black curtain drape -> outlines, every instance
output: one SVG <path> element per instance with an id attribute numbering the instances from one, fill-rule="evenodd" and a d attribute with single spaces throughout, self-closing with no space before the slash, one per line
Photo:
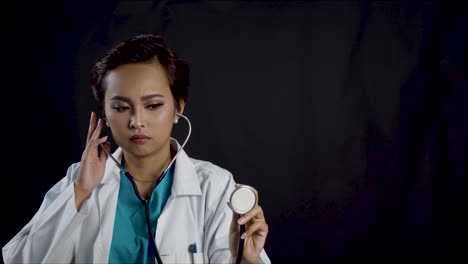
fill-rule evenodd
<path id="1" fill-rule="evenodd" d="M 467 245 L 468 103 L 466 75 L 468 23 L 463 1 L 402 0 L 398 1 L 210 1 L 88 1 L 69 0 L 59 1 L 22 3 L 5 36 L 6 54 L 13 62 L 7 65 L 6 83 L 15 91 L 12 126 L 7 127 L 7 157 L 4 167 L 13 167 L 12 172 L 5 173 L 2 196 L 6 205 L 1 240 L 3 246 L 32 218 L 47 190 L 65 175 L 67 167 L 81 158 L 90 111 L 96 110 L 89 82 L 89 71 L 94 62 L 104 51 L 123 39 L 141 33 L 155 33 L 163 35 L 179 56 L 187 60 L 191 67 L 191 85 L 185 113 L 192 120 L 193 132 L 185 150 L 193 157 L 210 161 L 231 171 L 238 182 L 257 187 L 270 229 L 266 249 L 273 263 L 453 263 L 455 259 L 468 260 L 463 248 Z M 173 134 L 182 141 L 186 132 L 181 125 Z"/>

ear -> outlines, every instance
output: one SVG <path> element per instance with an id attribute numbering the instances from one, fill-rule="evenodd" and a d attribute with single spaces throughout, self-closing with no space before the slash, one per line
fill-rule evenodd
<path id="1" fill-rule="evenodd" d="M 184 100 L 180 100 L 176 106 L 176 112 L 174 118 L 174 124 L 177 124 L 178 123 L 178 119 L 180 118 L 178 114 L 183 114 L 183 113 L 185 106 L 185 102 Z"/>
<path id="2" fill-rule="evenodd" d="M 108 127 L 110 127 L 109 123 L 106 117 L 101 118 L 105 121 L 105 125 Z"/>
<path id="3" fill-rule="evenodd" d="M 178 103 L 178 113 L 181 114 L 183 113 L 185 106 L 185 101 L 181 99 Z"/>
<path id="4" fill-rule="evenodd" d="M 104 106 L 101 107 L 103 108 L 98 109 L 98 110 L 97 114 L 98 112 L 101 120 L 102 119 L 104 121 L 105 121 L 106 126 L 110 127 L 109 126 L 109 125 L 105 112 Z"/>

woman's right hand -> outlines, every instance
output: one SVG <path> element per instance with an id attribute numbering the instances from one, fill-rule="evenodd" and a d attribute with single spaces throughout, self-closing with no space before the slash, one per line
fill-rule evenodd
<path id="1" fill-rule="evenodd" d="M 87 141 L 86 146 L 82 154 L 80 165 L 77 178 L 74 184 L 75 198 L 75 203 L 77 211 L 79 211 L 83 202 L 89 197 L 92 192 L 101 181 L 104 174 L 107 156 L 107 152 L 101 150 L 99 154 L 98 148 L 100 144 L 104 145 L 108 151 L 110 150 L 108 141 L 106 144 L 107 136 L 99 138 L 104 123 L 103 119 L 98 119 L 95 113 L 93 111 L 91 114 L 87 137 Z"/>

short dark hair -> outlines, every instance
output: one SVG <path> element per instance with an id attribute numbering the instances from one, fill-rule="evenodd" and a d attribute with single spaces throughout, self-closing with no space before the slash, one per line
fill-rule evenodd
<path id="1" fill-rule="evenodd" d="M 187 62 L 179 58 L 166 44 L 162 36 L 151 34 L 141 34 L 128 39 L 121 42 L 106 52 L 104 56 L 93 65 L 91 72 L 91 84 L 94 96 L 98 103 L 99 110 L 103 113 L 103 109 L 105 88 L 103 84 L 103 80 L 108 72 L 122 65 L 130 63 L 145 63 L 155 61 L 159 62 L 165 70 L 170 88 L 175 102 L 176 108 L 179 109 L 179 104 L 180 100 L 186 101 L 188 97 L 188 88 L 190 84 L 189 75 L 189 66 Z"/>

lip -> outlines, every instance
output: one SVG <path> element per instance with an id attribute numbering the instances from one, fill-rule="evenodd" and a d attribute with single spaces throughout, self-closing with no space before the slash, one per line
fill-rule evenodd
<path id="1" fill-rule="evenodd" d="M 143 144 L 149 140 L 151 138 L 147 136 L 142 134 L 136 134 L 138 135 L 133 135 L 129 138 L 130 140 L 131 141 L 138 144 Z"/>

